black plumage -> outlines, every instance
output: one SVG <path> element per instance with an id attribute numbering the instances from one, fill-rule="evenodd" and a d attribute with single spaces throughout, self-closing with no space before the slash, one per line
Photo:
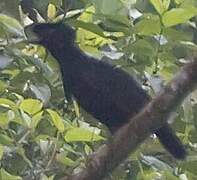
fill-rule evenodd
<path id="1" fill-rule="evenodd" d="M 76 99 L 82 108 L 108 127 L 113 132 L 128 122 L 129 119 L 137 113 L 149 102 L 150 98 L 147 94 L 134 79 L 134 78 L 124 71 L 87 55 L 79 49 L 75 43 L 75 31 L 69 26 L 61 23 L 51 24 L 44 23 L 42 24 L 36 24 L 28 26 L 37 37 L 37 39 L 32 42 L 40 44 L 47 48 L 50 52 L 59 62 L 62 74 L 64 86 Z M 167 124 L 156 132 L 155 132 L 160 141 L 169 152 L 175 157 L 179 159 L 185 158 L 186 154 L 185 149 L 178 138 L 168 124 Z"/>

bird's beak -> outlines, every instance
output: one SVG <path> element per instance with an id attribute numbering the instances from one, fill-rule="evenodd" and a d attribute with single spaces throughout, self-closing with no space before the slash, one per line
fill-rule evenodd
<path id="1" fill-rule="evenodd" d="M 37 34 L 33 32 L 34 26 L 35 28 L 35 24 L 30 24 L 32 25 L 29 25 L 25 27 L 24 28 L 24 32 L 27 38 L 27 41 L 30 43 L 34 44 L 38 44 L 42 41 L 41 40 L 37 35 Z"/>

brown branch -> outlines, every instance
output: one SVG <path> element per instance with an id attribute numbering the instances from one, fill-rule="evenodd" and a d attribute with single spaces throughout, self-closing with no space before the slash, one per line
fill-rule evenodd
<path id="1" fill-rule="evenodd" d="M 132 152 L 153 132 L 161 127 L 167 120 L 169 116 L 188 94 L 192 91 L 197 87 L 197 57 L 194 61 L 184 66 L 182 69 L 168 85 L 164 88 L 162 92 L 147 105 L 141 112 L 131 119 L 129 123 L 123 127 L 115 134 L 113 138 L 110 142 L 103 146 L 92 156 L 90 161 L 85 169 L 78 173 L 73 175 L 68 178 L 64 178 L 61 180 L 100 180 L 103 178 L 116 167 Z"/>

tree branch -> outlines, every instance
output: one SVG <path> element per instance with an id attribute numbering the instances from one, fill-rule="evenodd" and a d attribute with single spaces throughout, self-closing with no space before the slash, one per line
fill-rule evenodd
<path id="1" fill-rule="evenodd" d="M 116 167 L 132 152 L 152 133 L 154 132 L 165 124 L 169 116 L 188 94 L 192 91 L 197 87 L 197 57 L 195 60 L 188 64 L 184 66 L 181 70 L 165 88 L 161 91 L 159 95 L 152 100 L 144 109 L 133 118 L 132 118 L 128 124 L 121 128 L 107 144 L 102 146 L 91 158 L 85 169 L 78 173 L 71 176 L 71 177 L 64 178 L 61 180 L 100 180 L 103 178 Z"/>

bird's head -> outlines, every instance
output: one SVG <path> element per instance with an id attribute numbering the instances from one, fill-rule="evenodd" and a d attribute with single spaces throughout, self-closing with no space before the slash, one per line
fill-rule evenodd
<path id="1" fill-rule="evenodd" d="M 69 46 L 69 45 L 73 45 L 75 38 L 75 31 L 69 26 L 62 23 L 41 23 L 37 24 L 33 24 L 29 25 L 24 28 L 24 31 L 27 37 L 29 42 L 31 43 L 43 45 L 45 47 L 51 49 L 49 48 L 56 47 L 63 47 L 64 45 Z"/>

